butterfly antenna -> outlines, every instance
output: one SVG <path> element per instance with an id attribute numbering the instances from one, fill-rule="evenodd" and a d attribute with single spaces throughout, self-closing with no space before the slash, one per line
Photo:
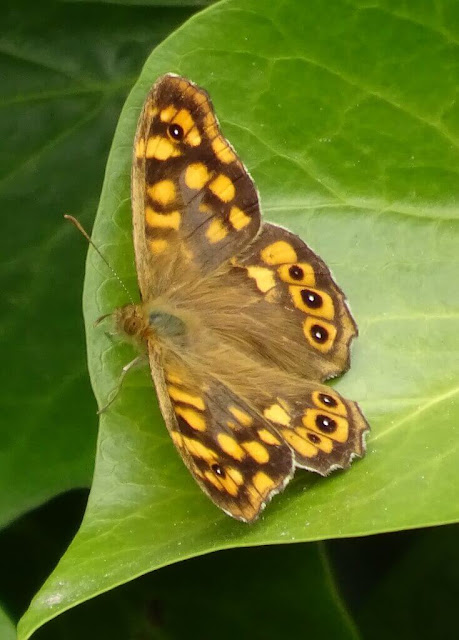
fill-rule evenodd
<path id="1" fill-rule="evenodd" d="M 132 304 L 135 304 L 125 284 L 117 273 L 94 243 L 89 235 L 77 219 L 71 215 L 65 214 L 64 218 L 70 221 L 85 238 L 88 242 L 95 250 L 104 262 L 123 288 Z"/>

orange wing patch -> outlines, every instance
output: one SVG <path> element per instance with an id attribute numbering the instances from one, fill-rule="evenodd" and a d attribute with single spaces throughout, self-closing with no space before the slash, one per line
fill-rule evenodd
<path id="1" fill-rule="evenodd" d="M 148 159 L 154 159 L 162 162 L 171 158 L 177 157 L 181 155 L 181 151 L 170 141 L 168 139 L 161 136 L 151 136 L 147 141 L 145 153 L 145 157 Z"/>
<path id="2" fill-rule="evenodd" d="M 173 181 L 169 179 L 165 179 L 158 182 L 154 184 L 147 189 L 148 196 L 155 202 L 163 206 L 170 205 L 175 201 L 176 197 L 176 190 L 175 185 Z"/>
<path id="3" fill-rule="evenodd" d="M 293 263 L 297 261 L 297 255 L 292 245 L 284 240 L 279 240 L 267 246 L 261 250 L 260 255 L 262 261 L 269 265 L 276 265 L 288 263 Z"/>
<path id="4" fill-rule="evenodd" d="M 192 163 L 186 168 L 185 173 L 185 182 L 187 186 L 191 189 L 196 190 L 200 190 L 204 188 L 204 187 L 210 179 L 210 175 L 209 171 L 206 166 L 202 163 Z"/>
<path id="5" fill-rule="evenodd" d="M 234 162 L 237 158 L 236 155 L 227 142 L 222 136 L 216 136 L 212 141 L 212 148 L 214 152 L 217 157 L 222 163 L 227 164 Z"/>

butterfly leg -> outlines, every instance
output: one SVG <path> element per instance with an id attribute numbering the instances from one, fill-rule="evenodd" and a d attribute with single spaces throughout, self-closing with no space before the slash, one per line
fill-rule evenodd
<path id="1" fill-rule="evenodd" d="M 112 316 L 114 314 L 112 313 L 106 313 L 108 314 L 104 314 L 96 319 L 93 325 L 94 327 L 98 327 L 104 320 Z"/>
<path id="2" fill-rule="evenodd" d="M 107 313 L 97 318 L 93 325 L 94 327 L 95 328 L 99 326 L 104 320 L 113 316 L 113 313 Z M 104 331 L 105 335 L 112 343 L 116 341 L 113 339 L 117 336 L 119 336 L 119 332 L 113 331 Z"/>
<path id="3" fill-rule="evenodd" d="M 148 358 L 146 354 L 142 354 L 137 356 L 130 362 L 123 367 L 122 370 L 117 387 L 112 398 L 108 402 L 105 406 L 98 410 L 97 414 L 99 415 L 106 411 L 112 404 L 118 396 L 121 390 L 123 382 L 126 376 L 129 371 L 137 366 L 148 363 Z"/>

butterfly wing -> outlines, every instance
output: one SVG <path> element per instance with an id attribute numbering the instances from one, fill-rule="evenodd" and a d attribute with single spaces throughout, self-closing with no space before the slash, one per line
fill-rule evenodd
<path id="1" fill-rule="evenodd" d="M 328 386 L 308 381 L 245 361 L 242 354 L 229 349 L 224 356 L 230 365 L 225 368 L 215 363 L 216 377 L 193 370 L 181 358 L 171 354 L 165 356 L 164 371 L 156 360 L 152 367 L 163 414 L 172 438 L 184 461 L 198 483 L 218 507 L 233 517 L 248 522 L 253 521 L 273 496 L 282 490 L 292 477 L 295 466 L 326 475 L 335 469 L 348 467 L 355 456 L 362 456 L 365 451 L 365 437 L 369 427 L 357 404 L 344 398 Z M 251 383 L 237 376 L 240 362 L 251 376 Z"/>
<path id="2" fill-rule="evenodd" d="M 348 369 L 350 343 L 358 331 L 348 307 L 343 293 L 334 281 L 327 266 L 299 237 L 283 228 L 272 224 L 264 224 L 256 239 L 235 259 L 222 287 L 238 287 L 247 302 L 241 309 L 244 319 L 240 327 L 239 339 L 252 346 L 252 350 L 259 359 L 312 380 L 323 380 L 335 376 Z M 234 333 L 232 329 L 228 333 L 229 341 Z"/>
<path id="3" fill-rule="evenodd" d="M 256 358 L 244 344 L 237 345 L 224 342 L 220 336 L 207 336 L 204 340 L 193 341 L 195 354 L 187 353 L 186 357 L 190 362 L 194 360 L 200 364 L 195 369 L 200 371 L 204 380 L 213 379 L 218 380 L 233 398 L 241 402 L 251 417 L 255 415 L 270 424 L 272 433 L 292 450 L 295 465 L 325 475 L 337 468 L 347 468 L 355 456 L 363 456 L 365 449 L 365 438 L 369 427 L 357 403 L 344 398 L 334 389 L 317 381 L 307 379 Z M 255 438 L 261 434 L 248 423 Z M 218 429 L 221 425 L 217 421 L 213 428 Z"/>
<path id="4" fill-rule="evenodd" d="M 225 384 L 210 376 L 203 382 L 198 371 L 194 371 L 177 358 L 166 358 L 163 370 L 151 349 L 152 367 L 162 410 L 170 434 L 185 463 L 200 486 L 216 505 L 232 517 L 247 522 L 253 521 L 274 495 L 283 489 L 293 475 L 294 463 L 291 449 L 268 421 L 241 398 L 236 396 Z"/>
<path id="5" fill-rule="evenodd" d="M 252 405 L 257 407 L 265 419 L 269 420 L 281 439 L 288 444 L 294 455 L 295 466 L 319 473 L 325 476 L 335 469 L 349 467 L 354 457 L 363 456 L 365 451 L 365 437 L 370 428 L 357 403 L 345 399 L 332 388 L 309 381 L 299 382 L 293 379 L 282 387 L 278 384 L 269 386 L 269 380 L 265 381 L 263 394 L 257 391 L 246 393 L 246 398 Z"/>
<path id="6" fill-rule="evenodd" d="M 136 134 L 132 175 L 132 199 L 135 249 L 141 292 L 157 292 L 159 277 L 174 269 L 174 255 L 176 264 L 186 262 L 202 277 L 239 252 L 257 233 L 260 223 L 260 213 L 257 192 L 249 175 L 229 143 L 222 135 L 208 94 L 186 79 L 168 73 L 156 82 L 145 102 Z"/>

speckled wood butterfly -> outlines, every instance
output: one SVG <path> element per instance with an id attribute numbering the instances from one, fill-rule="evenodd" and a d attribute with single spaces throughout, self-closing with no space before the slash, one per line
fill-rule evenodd
<path id="1" fill-rule="evenodd" d="M 132 176 L 132 205 L 136 264 L 142 303 L 120 308 L 114 313 L 118 329 L 138 340 L 148 352 L 152 374 L 165 422 L 178 451 L 201 488 L 226 513 L 247 523 L 254 520 L 272 496 L 284 489 L 297 466 L 326 476 L 332 469 L 348 467 L 353 457 L 364 454 L 364 436 L 369 427 L 356 403 L 345 399 L 321 382 L 349 368 L 349 345 L 357 330 L 342 293 L 323 262 L 302 240 L 282 227 L 261 221 L 258 194 L 250 176 L 228 141 L 222 135 L 208 94 L 188 80 L 169 73 L 159 78 L 146 98 L 135 137 Z"/>

